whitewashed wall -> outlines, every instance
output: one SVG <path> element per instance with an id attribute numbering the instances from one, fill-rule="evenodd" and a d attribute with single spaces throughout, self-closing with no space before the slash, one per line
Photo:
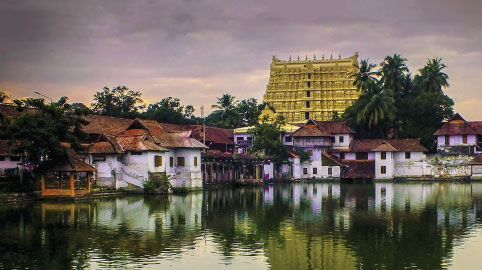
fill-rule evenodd
<path id="1" fill-rule="evenodd" d="M 376 152 L 375 155 L 375 178 L 378 179 L 392 179 L 394 176 L 394 153 L 392 152 L 385 152 L 386 154 L 386 158 L 385 160 L 381 159 L 381 152 Z M 386 173 L 382 175 L 381 170 L 382 166 L 386 166 Z"/>
<path id="2" fill-rule="evenodd" d="M 0 161 L 0 169 L 2 170 L 6 169 L 17 168 L 17 166 L 20 162 L 21 164 L 22 159 L 19 160 L 21 161 L 12 161 L 10 160 L 10 156 L 5 156 L 4 159 L 5 159 L 4 161 Z"/>

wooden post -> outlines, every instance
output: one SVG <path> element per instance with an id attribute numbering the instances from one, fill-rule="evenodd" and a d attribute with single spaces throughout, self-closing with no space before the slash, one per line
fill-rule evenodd
<path id="1" fill-rule="evenodd" d="M 45 175 L 43 174 L 41 174 L 41 193 L 43 197 L 45 194 Z"/>
<path id="2" fill-rule="evenodd" d="M 257 163 L 255 163 L 255 179 L 259 179 L 259 168 Z"/>
<path id="3" fill-rule="evenodd" d="M 75 196 L 74 185 L 74 174 L 72 171 L 70 174 L 70 194 L 71 196 Z"/>
<path id="4" fill-rule="evenodd" d="M 89 173 L 87 173 L 87 192 L 90 193 L 91 191 L 91 185 L 90 187 L 91 183 L 91 178 L 90 180 L 91 174 Z"/>
<path id="5" fill-rule="evenodd" d="M 225 182 L 225 166 L 223 162 L 222 167 L 222 182 Z"/>

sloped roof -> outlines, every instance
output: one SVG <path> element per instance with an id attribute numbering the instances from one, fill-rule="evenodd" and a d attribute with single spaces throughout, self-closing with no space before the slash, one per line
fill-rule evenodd
<path id="1" fill-rule="evenodd" d="M 8 118 L 15 118 L 19 116 L 23 113 L 34 113 L 38 111 L 37 109 L 31 108 L 24 109 L 23 111 L 19 111 L 17 110 L 17 106 L 13 104 L 0 104 L 0 114 L 1 114 Z"/>
<path id="2" fill-rule="evenodd" d="M 94 172 L 95 168 L 89 165 L 78 158 L 77 158 L 75 154 L 71 149 L 67 150 L 67 158 L 63 162 L 55 163 L 55 165 L 54 166 L 44 170 L 44 171 L 49 172 Z"/>
<path id="3" fill-rule="evenodd" d="M 146 140 L 146 136 L 144 135 L 141 135 L 137 136 L 117 136 L 116 139 L 124 151 L 150 151 L 148 150 L 155 151 L 167 151 L 167 149 L 158 145 L 153 142 Z"/>
<path id="4" fill-rule="evenodd" d="M 234 137 L 234 129 L 228 129 L 206 126 L 205 131 L 206 141 L 223 144 L 235 144 L 232 138 Z M 160 126 L 165 130 L 171 133 L 186 131 L 191 131 L 192 137 L 200 141 L 204 140 L 203 139 L 203 125 L 182 125 L 166 123 L 159 123 Z"/>
<path id="5" fill-rule="evenodd" d="M 319 128 L 321 127 L 315 125 L 311 126 L 304 126 L 300 128 L 290 135 L 293 137 L 333 137 L 331 134 L 326 132 Z"/>
<path id="6" fill-rule="evenodd" d="M 333 134 L 354 134 L 355 132 L 348 125 L 346 121 L 312 121 L 314 122 L 323 130 L 328 133 Z"/>
<path id="7" fill-rule="evenodd" d="M 343 166 L 343 164 L 334 157 L 331 155 L 325 152 L 323 152 L 322 155 L 322 165 L 325 166 Z"/>
<path id="8" fill-rule="evenodd" d="M 164 147 L 175 148 L 207 148 L 204 144 L 191 137 L 191 130 L 182 131 L 174 132 L 169 132 L 163 128 L 161 124 L 154 120 L 150 120 L 136 119 L 135 122 L 131 126 L 135 125 L 135 123 L 140 123 L 149 133 L 153 137 L 154 141 Z"/>
<path id="9" fill-rule="evenodd" d="M 310 119 L 301 127 L 290 136 L 297 137 L 331 137 L 335 134 L 353 134 L 355 133 L 348 125 L 346 121 L 317 121 Z"/>
<path id="10" fill-rule="evenodd" d="M 474 165 L 482 165 L 482 155 L 477 155 L 473 160 L 469 162 L 469 164 Z"/>
<path id="11" fill-rule="evenodd" d="M 88 152 L 92 154 L 108 154 L 123 153 L 124 151 L 119 143 L 114 136 L 102 135 L 100 136 L 96 142 L 95 142 L 90 145 L 89 144 Z"/>
<path id="12" fill-rule="evenodd" d="M 460 114 L 456 113 L 455 115 L 438 130 L 433 135 L 474 135 L 478 134 L 482 135 L 482 122 L 478 121 L 470 122 L 466 121 Z"/>
<path id="13" fill-rule="evenodd" d="M 121 132 L 128 128 L 133 121 L 132 119 L 128 119 L 115 117 L 96 115 L 91 114 L 83 117 L 90 123 L 82 128 L 84 132 L 91 134 L 99 134 L 112 135 L 116 135 Z"/>
<path id="14" fill-rule="evenodd" d="M 419 139 L 363 139 L 361 140 L 353 140 L 351 146 L 350 145 L 351 152 L 364 152 L 387 151 L 412 152 L 426 152 L 428 151 L 425 147 L 421 145 Z"/>
<path id="15" fill-rule="evenodd" d="M 343 160 L 342 162 L 344 166 L 341 171 L 341 178 L 350 179 L 362 178 L 369 179 L 374 178 L 375 174 L 375 161 L 371 160 Z"/>
<path id="16" fill-rule="evenodd" d="M 18 154 L 14 154 L 12 150 L 12 147 L 9 140 L 0 140 L 0 156 L 21 156 Z"/>

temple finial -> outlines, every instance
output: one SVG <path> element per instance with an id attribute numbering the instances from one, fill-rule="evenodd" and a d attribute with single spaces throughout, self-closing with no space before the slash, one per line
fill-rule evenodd
<path id="1" fill-rule="evenodd" d="M 289 59 L 289 61 L 292 61 L 292 58 L 290 54 Z"/>
<path id="2" fill-rule="evenodd" d="M 316 60 L 316 55 L 315 53 L 313 59 Z"/>
<path id="3" fill-rule="evenodd" d="M 331 52 L 330 59 L 331 61 L 333 58 L 332 54 Z"/>
<path id="4" fill-rule="evenodd" d="M 339 52 L 339 59 L 341 59 L 341 54 Z"/>

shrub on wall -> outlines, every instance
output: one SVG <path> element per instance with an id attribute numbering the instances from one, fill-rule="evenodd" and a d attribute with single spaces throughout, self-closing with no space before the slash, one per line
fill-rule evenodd
<path id="1" fill-rule="evenodd" d="M 153 173 L 149 174 L 148 180 L 143 182 L 144 190 L 145 193 L 168 193 L 169 189 L 172 187 L 169 178 L 166 174 L 162 173 Z"/>

